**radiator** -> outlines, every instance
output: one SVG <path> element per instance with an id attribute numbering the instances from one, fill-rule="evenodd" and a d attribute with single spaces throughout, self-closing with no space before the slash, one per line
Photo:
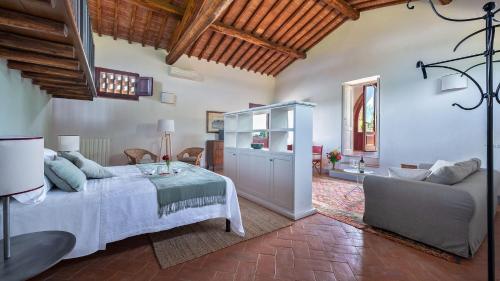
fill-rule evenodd
<path id="1" fill-rule="evenodd" d="M 98 163 L 103 166 L 109 166 L 110 146 L 110 138 L 81 138 L 80 151 L 85 157 Z"/>

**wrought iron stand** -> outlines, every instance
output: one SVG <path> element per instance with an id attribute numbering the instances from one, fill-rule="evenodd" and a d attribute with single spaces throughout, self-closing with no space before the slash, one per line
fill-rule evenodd
<path id="1" fill-rule="evenodd" d="M 427 68 L 442 68 L 455 71 L 470 79 L 478 89 L 481 96 L 479 103 L 472 107 L 465 107 L 456 103 L 452 104 L 464 110 L 473 110 L 481 106 L 484 101 L 487 100 L 487 215 L 488 237 L 488 281 L 495 281 L 495 261 L 494 228 L 494 216 L 495 212 L 494 199 L 495 194 L 494 185 L 494 168 L 493 119 L 494 99 L 500 104 L 499 94 L 500 84 L 494 90 L 493 72 L 493 63 L 500 61 L 494 60 L 494 56 L 497 52 L 494 48 L 495 30 L 500 24 L 494 25 L 493 22 L 500 22 L 500 20 L 496 20 L 495 16 L 500 10 L 495 8 L 495 2 L 488 2 L 483 7 L 485 14 L 480 17 L 461 19 L 450 18 L 443 15 L 438 12 L 432 0 L 427 0 L 435 14 L 439 17 L 445 20 L 455 22 L 465 22 L 483 20 L 485 21 L 485 28 L 479 30 L 470 34 L 460 41 L 455 47 L 453 51 L 455 52 L 462 43 L 475 36 L 484 32 L 486 41 L 486 47 L 484 52 L 467 56 L 428 64 L 418 61 L 416 66 L 422 70 L 424 79 L 427 79 Z M 474 65 L 463 71 L 456 68 L 444 65 L 448 63 L 477 57 L 484 56 L 486 61 Z M 486 68 L 486 93 L 477 81 L 466 72 L 483 64 Z M 414 6 L 410 5 L 411 0 L 408 0 L 407 5 L 408 9 L 414 9 Z"/>

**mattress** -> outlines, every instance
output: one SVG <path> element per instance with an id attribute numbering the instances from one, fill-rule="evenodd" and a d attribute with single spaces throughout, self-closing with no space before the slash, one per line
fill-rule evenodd
<path id="1" fill-rule="evenodd" d="M 51 230 L 59 230 L 71 232 L 76 236 L 76 244 L 74 250 L 64 258 L 74 258 L 84 256 L 106 248 L 106 244 L 133 236 L 141 234 L 161 231 L 214 218 L 227 218 L 231 220 L 231 230 L 240 236 L 244 236 L 244 230 L 241 217 L 238 200 L 234 184 L 229 178 L 223 177 L 226 181 L 226 204 L 222 204 L 186 209 L 158 218 L 157 192 L 155 186 L 148 179 L 143 176 L 136 166 L 117 166 L 108 168 L 117 177 L 95 180 L 88 180 L 87 185 L 84 191 L 71 193 L 54 189 L 49 192 L 45 201 L 37 205 L 23 205 L 14 200 L 11 201 L 11 236 L 38 231 Z"/>

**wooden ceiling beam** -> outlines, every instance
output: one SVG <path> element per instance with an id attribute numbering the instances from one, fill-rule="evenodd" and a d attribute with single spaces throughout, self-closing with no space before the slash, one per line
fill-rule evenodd
<path id="1" fill-rule="evenodd" d="M 146 35 L 148 31 L 150 24 L 153 12 L 154 11 L 148 11 L 146 18 L 146 21 L 143 33 L 142 34 L 142 38 L 141 43 L 144 48 L 145 44 Z"/>
<path id="2" fill-rule="evenodd" d="M 276 51 L 295 58 L 304 59 L 306 58 L 306 54 L 276 43 L 272 42 L 268 40 L 254 35 L 248 32 L 234 28 L 234 27 L 224 24 L 220 22 L 216 22 L 210 26 L 210 29 L 223 34 L 248 42 L 257 46 Z"/>
<path id="3" fill-rule="evenodd" d="M 344 0 L 322 0 L 324 3 L 332 7 L 345 16 L 352 20 L 358 20 L 360 16 L 360 12 L 354 8 L 348 3 Z"/>
<path id="4" fill-rule="evenodd" d="M 117 40 L 118 26 L 119 17 L 118 16 L 119 4 L 120 6 L 119 0 L 115 0 L 114 18 L 113 36 L 114 40 Z"/>
<path id="5" fill-rule="evenodd" d="M 38 85 L 42 87 L 46 87 L 58 89 L 71 90 L 79 91 L 83 92 L 88 91 L 88 90 L 87 86 L 77 85 L 62 84 L 46 82 L 44 81 L 33 80 L 33 84 L 34 84 Z"/>
<path id="6" fill-rule="evenodd" d="M 168 18 L 167 16 L 163 16 L 162 18 L 162 22 L 161 23 L 159 32 L 156 37 L 154 45 L 155 49 L 158 49 L 161 42 L 163 38 L 164 32 L 165 34 L 165 29 Z"/>
<path id="7" fill-rule="evenodd" d="M 0 31 L 0 46 L 5 47 L 21 50 L 34 52 L 51 55 L 68 58 L 75 58 L 75 51 L 72 45 L 63 44 L 49 41 L 47 41 L 19 35 L 13 33 Z"/>
<path id="8" fill-rule="evenodd" d="M 45 81 L 54 83 L 69 84 L 73 84 L 85 86 L 87 85 L 87 81 L 85 79 L 69 78 L 56 75 L 52 75 L 41 73 L 22 71 L 21 73 L 21 77 L 28 79 L 41 81 Z"/>
<path id="9" fill-rule="evenodd" d="M 132 43 L 131 38 L 134 28 L 134 26 L 136 18 L 137 7 L 138 6 L 134 5 L 133 6 L 132 12 L 130 20 L 128 36 L 128 41 L 130 45 Z"/>
<path id="10" fill-rule="evenodd" d="M 43 54 L 33 52 L 16 50 L 0 47 L 0 57 L 2 57 L 9 60 L 28 63 L 36 64 L 54 67 L 71 70 L 79 70 L 79 63 L 77 59 L 60 58 Z"/>
<path id="11" fill-rule="evenodd" d="M 170 39 L 168 50 L 171 50 L 172 48 L 177 42 L 187 27 L 188 24 L 194 15 L 195 10 L 196 6 L 195 0 L 187 0 L 187 3 L 185 11 L 183 16 L 180 22 L 179 22 Z"/>
<path id="12" fill-rule="evenodd" d="M 63 95 L 65 94 L 54 92 L 56 93 L 48 93 L 52 95 L 52 98 L 61 98 L 65 99 L 80 100 L 91 101 L 94 99 L 91 97 L 76 95 Z"/>
<path id="13" fill-rule="evenodd" d="M 185 9 L 181 7 L 173 5 L 164 0 L 126 0 L 128 1 L 138 5 L 154 10 L 158 10 L 179 16 L 183 16 L 185 11 Z"/>
<path id="14" fill-rule="evenodd" d="M 79 71 L 68 70 L 59 68 L 40 65 L 21 62 L 14 61 L 8 60 L 7 66 L 12 69 L 16 69 L 22 71 L 40 73 L 51 75 L 56 75 L 61 77 L 72 78 L 83 79 L 83 73 Z"/>
<path id="15" fill-rule="evenodd" d="M 39 33 L 39 34 L 50 35 L 60 37 L 68 37 L 68 31 L 66 25 L 63 23 L 43 18 L 30 15 L 9 10 L 0 8 L 0 26 L 12 28 L 22 30 L 26 30 Z"/>
<path id="16" fill-rule="evenodd" d="M 234 0 L 203 0 L 201 4 L 197 6 L 196 12 L 194 14 L 193 18 L 188 25 L 185 30 L 180 36 L 179 40 L 174 45 L 171 49 L 166 58 L 166 63 L 170 65 L 176 62 L 189 48 L 209 27 L 232 2 Z"/>
<path id="17" fill-rule="evenodd" d="M 97 0 L 96 6 L 97 10 L 97 32 L 99 36 L 102 36 L 102 11 L 101 0 Z"/>
<path id="18" fill-rule="evenodd" d="M 64 86 L 87 86 L 87 84 L 85 82 L 60 79 L 54 79 L 56 78 L 50 79 L 51 78 L 46 79 L 40 78 L 35 78 L 37 77 L 32 78 L 28 76 L 22 75 L 23 78 L 27 78 L 32 79 L 33 83 L 43 83 L 59 85 Z"/>
<path id="19" fill-rule="evenodd" d="M 62 89 L 57 87 L 47 86 L 41 86 L 39 85 L 41 90 L 45 90 L 45 91 L 53 93 L 57 93 L 59 95 L 66 95 L 83 96 L 81 97 L 89 96 L 88 93 L 89 92 L 85 89 L 81 90 L 82 89 Z"/>

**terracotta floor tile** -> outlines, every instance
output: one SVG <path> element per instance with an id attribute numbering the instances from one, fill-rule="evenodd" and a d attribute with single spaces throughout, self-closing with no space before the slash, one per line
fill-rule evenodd
<path id="1" fill-rule="evenodd" d="M 316 280 L 317 281 L 337 281 L 336 277 L 335 279 L 335 274 L 331 272 L 316 271 L 314 272 Z"/>
<path id="2" fill-rule="evenodd" d="M 251 281 L 255 278 L 256 268 L 256 263 L 248 262 L 240 262 L 237 271 L 235 281 Z"/>
<path id="3" fill-rule="evenodd" d="M 236 273 L 224 272 L 216 272 L 215 276 L 214 277 L 211 281 L 234 281 Z"/>
<path id="4" fill-rule="evenodd" d="M 205 269 L 217 271 L 236 273 L 238 265 L 238 260 L 229 258 L 221 258 L 215 257 L 217 258 L 211 258 L 210 254 L 205 260 L 205 262 L 203 268 Z"/>
<path id="5" fill-rule="evenodd" d="M 257 263 L 257 269 L 256 274 L 258 275 L 262 275 L 275 276 L 275 272 L 276 264 L 275 256 L 260 254 Z"/>
<path id="6" fill-rule="evenodd" d="M 336 279 L 339 281 L 356 281 L 356 278 L 353 273 L 351 269 L 347 263 L 332 262 L 331 266 Z"/>

